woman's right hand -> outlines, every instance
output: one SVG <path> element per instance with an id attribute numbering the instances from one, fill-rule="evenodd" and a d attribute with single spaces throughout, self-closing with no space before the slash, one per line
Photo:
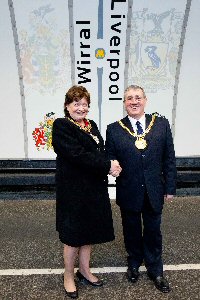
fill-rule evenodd
<path id="1" fill-rule="evenodd" d="M 109 173 L 111 175 L 114 177 L 118 177 L 121 171 L 122 171 L 122 167 L 121 169 L 119 162 L 116 160 L 111 160 L 111 167 Z"/>

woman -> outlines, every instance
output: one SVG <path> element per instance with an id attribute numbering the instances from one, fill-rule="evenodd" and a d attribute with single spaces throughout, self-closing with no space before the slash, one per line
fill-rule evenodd
<path id="1" fill-rule="evenodd" d="M 105 156 L 103 140 L 94 121 L 86 119 L 90 103 L 90 95 L 84 86 L 74 86 L 66 92 L 64 106 L 65 118 L 56 119 L 53 124 L 52 143 L 57 156 L 56 179 L 56 228 L 59 233 L 59 237 L 64 246 L 64 250 L 63 254 L 65 267 L 64 278 L 64 287 L 67 295 L 72 298 L 77 298 L 78 294 L 74 280 L 74 264 L 78 253 L 79 259 L 79 269 L 76 274 L 78 278 L 82 283 L 94 286 L 102 286 L 104 283 L 90 272 L 89 264 L 91 249 L 91 245 L 111 241 L 115 238 L 114 237 L 111 208 L 107 188 L 107 174 L 110 172 L 114 176 L 118 176 L 121 169 L 117 161 L 109 161 Z"/>

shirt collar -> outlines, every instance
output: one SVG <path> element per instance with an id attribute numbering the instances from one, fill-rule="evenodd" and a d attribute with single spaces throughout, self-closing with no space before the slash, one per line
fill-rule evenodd
<path id="1" fill-rule="evenodd" d="M 135 129 L 136 125 L 136 122 L 139 121 L 140 122 L 143 129 L 144 131 L 145 127 L 145 120 L 146 122 L 145 114 L 138 120 L 132 117 L 128 116 L 129 119 L 134 129 Z"/>

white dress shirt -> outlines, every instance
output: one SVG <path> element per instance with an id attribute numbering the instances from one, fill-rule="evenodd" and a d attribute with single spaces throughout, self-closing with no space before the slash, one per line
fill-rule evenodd
<path id="1" fill-rule="evenodd" d="M 129 119 L 131 123 L 132 127 L 135 133 L 136 132 L 137 134 L 137 127 L 136 122 L 139 121 L 143 130 L 143 132 L 144 132 L 146 128 L 145 123 L 146 125 L 146 122 L 145 113 L 139 120 L 135 119 L 132 117 L 128 116 Z"/>

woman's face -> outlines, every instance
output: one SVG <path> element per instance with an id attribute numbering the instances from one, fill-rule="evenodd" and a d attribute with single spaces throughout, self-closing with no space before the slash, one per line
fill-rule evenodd
<path id="1" fill-rule="evenodd" d="M 87 99 L 83 97 L 83 98 L 78 101 L 74 101 L 71 103 L 66 105 L 66 107 L 71 117 L 72 118 L 76 121 L 81 123 L 86 116 L 89 110 Z"/>

